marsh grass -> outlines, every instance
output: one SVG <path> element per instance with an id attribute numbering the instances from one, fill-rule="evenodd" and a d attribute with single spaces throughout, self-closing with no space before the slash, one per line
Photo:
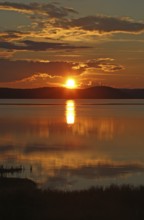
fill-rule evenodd
<path id="1" fill-rule="evenodd" d="M 5 187 L 0 184 L 0 219 L 4 220 L 7 219 L 23 219 L 44 220 L 48 219 L 53 220 L 89 220 L 99 219 L 97 220 L 105 219 L 109 220 L 116 219 L 114 220 L 135 219 L 144 219 L 144 186 L 135 187 L 128 185 L 119 186 L 113 185 L 109 187 L 105 188 L 100 187 L 94 188 L 94 187 L 88 190 L 84 190 L 71 192 L 51 190 L 47 190 L 43 191 L 36 188 L 34 183 L 28 180 L 24 180 L 23 185 L 20 181 L 15 182 L 14 187 L 12 187 L 11 183 Z"/>

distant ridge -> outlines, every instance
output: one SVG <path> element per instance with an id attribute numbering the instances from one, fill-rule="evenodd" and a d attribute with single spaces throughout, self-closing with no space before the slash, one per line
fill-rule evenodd
<path id="1" fill-rule="evenodd" d="M 96 86 L 98 87 L 93 87 L 82 89 L 68 89 L 61 87 L 48 87 L 40 88 L 24 89 L 4 88 L 0 88 L 0 99 L 144 99 L 144 89 L 119 89 L 110 87 L 102 86 Z"/>

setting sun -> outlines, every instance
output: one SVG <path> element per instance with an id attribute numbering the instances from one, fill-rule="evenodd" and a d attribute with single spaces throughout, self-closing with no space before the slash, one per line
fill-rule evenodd
<path id="1" fill-rule="evenodd" d="M 67 80 L 65 85 L 68 89 L 72 89 L 76 88 L 76 83 L 74 79 L 71 78 Z"/>

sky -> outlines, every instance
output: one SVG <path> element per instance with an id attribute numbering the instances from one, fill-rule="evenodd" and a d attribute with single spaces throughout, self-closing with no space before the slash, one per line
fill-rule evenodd
<path id="1" fill-rule="evenodd" d="M 31 88 L 53 86 L 64 86 L 66 79 L 70 77 L 75 78 L 78 88 L 83 88 L 91 86 L 98 86 L 103 85 L 118 88 L 144 88 L 144 18 L 143 14 L 144 4 L 143 0 L 82 0 L 59 0 L 55 1 L 41 0 L 24 0 L 12 0 L 6 1 L 0 0 L 0 87 L 23 88 Z"/>

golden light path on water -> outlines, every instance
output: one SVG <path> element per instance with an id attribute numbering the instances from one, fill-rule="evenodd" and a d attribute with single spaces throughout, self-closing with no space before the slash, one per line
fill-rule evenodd
<path id="1" fill-rule="evenodd" d="M 66 103 L 66 120 L 67 124 L 74 124 L 75 122 L 75 104 L 73 100 L 67 100 Z"/>

